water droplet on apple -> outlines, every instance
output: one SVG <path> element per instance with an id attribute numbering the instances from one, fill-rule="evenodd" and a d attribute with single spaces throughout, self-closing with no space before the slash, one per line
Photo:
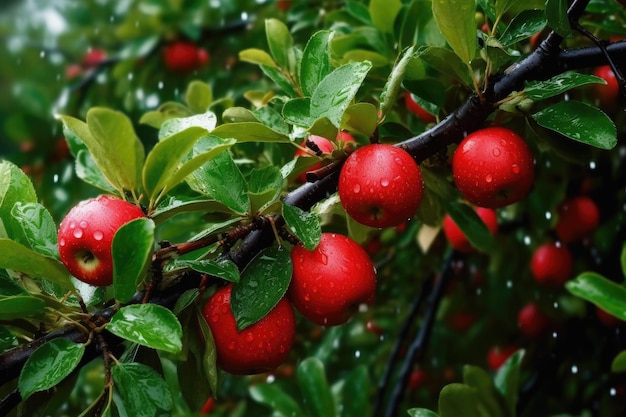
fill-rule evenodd
<path id="1" fill-rule="evenodd" d="M 75 228 L 73 232 L 73 236 L 78 239 L 83 237 L 83 230 L 80 228 Z"/>
<path id="2" fill-rule="evenodd" d="M 313 292 L 316 293 L 318 292 L 318 287 L 316 286 L 315 285 L 312 289 Z"/>
<path id="3" fill-rule="evenodd" d="M 245 340 L 250 343 L 254 341 L 254 335 L 251 333 L 247 333 L 245 337 Z"/>
<path id="4" fill-rule="evenodd" d="M 304 297 L 305 302 L 306 301 L 310 301 L 311 299 L 310 294 L 306 294 Z"/>
<path id="5" fill-rule="evenodd" d="M 493 177 L 489 174 L 487 174 L 485 178 L 485 180 L 487 183 L 491 183 L 493 181 Z"/>
<path id="6" fill-rule="evenodd" d="M 104 236 L 103 232 L 99 231 L 95 231 L 93 234 L 93 236 L 94 240 L 98 241 L 102 240 Z"/>
<path id="7" fill-rule="evenodd" d="M 403 166 L 403 164 L 402 160 L 398 157 L 397 156 L 394 160 L 395 163 L 399 165 Z"/>
<path id="8" fill-rule="evenodd" d="M 513 164 L 511 168 L 512 168 L 512 172 L 515 174 L 519 174 L 520 172 L 520 168 L 517 164 Z"/>
<path id="9" fill-rule="evenodd" d="M 494 157 L 499 157 L 501 153 L 500 149 L 496 147 L 497 148 L 493 148 L 492 153 Z"/>
<path id="10" fill-rule="evenodd" d="M 63 238 L 59 240 L 59 246 L 64 247 L 66 244 L 65 238 L 64 240 Z"/>
<path id="11" fill-rule="evenodd" d="M 220 318 L 218 314 L 213 314 L 211 318 L 211 319 L 213 323 L 217 323 L 218 322 Z"/>
<path id="12" fill-rule="evenodd" d="M 230 350 L 234 350 L 235 348 L 235 342 L 233 341 L 229 343 L 228 348 Z"/>
<path id="13" fill-rule="evenodd" d="M 383 179 L 380 181 L 380 185 L 383 187 L 387 187 L 389 184 L 389 180 L 387 179 Z"/>
<path id="14" fill-rule="evenodd" d="M 69 229 L 74 229 L 76 226 L 75 222 L 70 222 L 69 227 L 71 228 Z"/>
<path id="15" fill-rule="evenodd" d="M 84 228 L 88 227 L 87 226 L 87 222 L 86 221 L 82 221 L 79 223 L 79 227 Z"/>
<path id="16" fill-rule="evenodd" d="M 501 145 L 506 146 L 507 142 L 505 139 L 501 139 L 500 141 Z"/>
<path id="17" fill-rule="evenodd" d="M 273 349 L 271 345 L 268 342 L 266 345 L 266 350 L 268 353 L 272 353 Z"/>
<path id="18" fill-rule="evenodd" d="M 355 193 L 359 193 L 361 189 L 360 185 L 359 184 L 355 184 L 353 188 L 353 192 Z"/>
<path id="19" fill-rule="evenodd" d="M 323 265 L 327 265 L 328 263 L 328 256 L 325 254 L 324 253 L 320 253 L 321 256 L 320 257 L 321 262 Z"/>

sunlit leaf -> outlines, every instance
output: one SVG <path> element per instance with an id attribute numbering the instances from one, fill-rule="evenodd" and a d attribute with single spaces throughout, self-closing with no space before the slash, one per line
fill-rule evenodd
<path id="1" fill-rule="evenodd" d="M 64 379 L 76 368 L 82 358 L 85 348 L 83 344 L 78 344 L 62 338 L 57 338 L 45 343 L 35 350 L 28 358 L 20 374 L 18 385 L 21 395 L 24 400 L 31 396 L 33 393 L 49 389 L 60 383 Z"/>
<path id="2" fill-rule="evenodd" d="M 565 287 L 571 293 L 598 306 L 603 310 L 621 320 L 626 321 L 626 288 L 594 272 L 586 272 L 579 275 L 574 279 L 566 282 Z"/>
<path id="3" fill-rule="evenodd" d="M 36 252 L 52 258 L 58 258 L 57 234 L 56 225 L 49 211 L 42 205 L 38 203 L 25 203 L 17 202 L 10 213 L 21 227 L 23 235 L 28 243 L 28 246 Z"/>
<path id="4" fill-rule="evenodd" d="M 477 44 L 475 14 L 476 5 L 474 0 L 433 0 L 432 4 L 434 17 L 438 25 L 440 30 L 455 53 L 464 63 L 469 64 L 475 56 Z"/>
<path id="5" fill-rule="evenodd" d="M 265 20 L 266 37 L 271 54 L 276 62 L 283 68 L 288 69 L 290 68 L 290 59 L 289 55 L 293 44 L 293 40 L 286 25 L 278 19 L 273 18 Z"/>
<path id="6" fill-rule="evenodd" d="M 547 23 L 544 11 L 542 10 L 526 10 L 516 16 L 515 16 L 499 39 L 502 45 L 506 47 L 510 46 L 520 41 L 528 38 L 544 29 Z"/>
<path id="7" fill-rule="evenodd" d="M 462 416 L 467 417 L 481 417 L 480 411 L 478 410 L 478 406 L 475 389 L 465 384 L 453 383 L 445 386 L 441 391 L 439 397 L 439 412 L 441 417 L 458 417 Z"/>
<path id="8" fill-rule="evenodd" d="M 395 20 L 402 7 L 402 2 L 399 0 L 371 0 L 369 3 L 369 14 L 375 27 L 382 32 L 392 33 L 393 31 Z"/>
<path id="9" fill-rule="evenodd" d="M 527 83 L 524 92 L 527 97 L 535 101 L 541 100 L 561 94 L 573 88 L 592 83 L 605 83 L 602 79 L 596 76 L 569 71 L 558 75 L 546 81 L 532 81 Z"/>
<path id="10" fill-rule="evenodd" d="M 262 212 L 279 198 L 283 183 L 283 178 L 279 169 L 271 165 L 261 168 L 256 168 L 251 171 L 248 182 L 249 184 L 249 194 L 251 205 L 251 212 L 256 213 Z"/>
<path id="11" fill-rule="evenodd" d="M 211 86 L 204 82 L 196 80 L 190 82 L 185 93 L 185 101 L 191 110 L 199 114 L 205 113 L 209 108 L 212 102 L 213 98 L 212 90 Z"/>
<path id="12" fill-rule="evenodd" d="M 318 245 L 321 238 L 321 226 L 319 216 L 314 213 L 302 210 L 297 207 L 284 204 L 282 213 L 286 223 L 293 232 L 302 242 L 305 248 L 312 251 Z"/>
<path id="13" fill-rule="evenodd" d="M 427 409 L 419 408 L 413 408 L 415 409 L 411 409 L 407 410 L 408 413 L 410 417 L 439 417 L 439 414 L 436 413 Z"/>
<path id="14" fill-rule="evenodd" d="M 23 204 L 32 203 L 37 203 L 37 197 L 32 183 L 28 176 L 14 164 L 6 160 L 0 162 L 0 237 L 8 237 L 24 244 L 28 244 L 28 240 L 24 233 L 22 226 L 11 214 L 14 206 L 18 202 Z"/>
<path id="15" fill-rule="evenodd" d="M 260 49 L 254 48 L 249 48 L 239 52 L 239 58 L 241 61 L 259 65 L 265 65 L 269 67 L 276 67 L 276 64 L 272 57 L 266 52 Z"/>
<path id="16" fill-rule="evenodd" d="M 332 70 L 329 47 L 332 36 L 332 32 L 328 31 L 319 31 L 312 36 L 308 41 L 304 49 L 299 71 L 300 82 L 305 96 L 312 96 L 317 86 Z"/>
<path id="17" fill-rule="evenodd" d="M 241 122 L 239 123 L 228 123 L 219 126 L 211 132 L 212 135 L 227 139 L 229 138 L 233 138 L 240 142 L 289 142 L 289 138 L 285 135 L 275 131 L 261 123 L 257 122 Z"/>

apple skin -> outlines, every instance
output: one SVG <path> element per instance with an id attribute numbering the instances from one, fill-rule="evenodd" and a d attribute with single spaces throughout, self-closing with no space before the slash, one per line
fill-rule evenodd
<path id="1" fill-rule="evenodd" d="M 579 240 L 591 234 L 598 226 L 600 219 L 600 215 L 599 210 L 595 202 L 590 198 L 586 196 L 578 196 L 566 200 L 558 207 L 558 220 L 555 229 L 556 234 L 563 243 L 568 243 Z"/>
<path id="2" fill-rule="evenodd" d="M 619 84 L 614 73 L 609 65 L 605 65 L 599 67 L 594 70 L 593 75 L 603 79 L 608 83 L 606 84 L 594 84 L 592 88 L 594 96 L 597 100 L 600 107 L 606 110 L 614 110 L 617 104 L 619 98 L 620 92 Z"/>
<path id="3" fill-rule="evenodd" d="M 331 154 L 335 149 L 335 145 L 327 138 L 317 135 L 310 135 L 307 139 L 316 145 L 323 154 Z M 341 131 L 337 134 L 336 141 L 345 143 L 356 143 L 356 141 L 352 135 L 345 131 Z M 306 172 L 301 173 L 298 177 L 298 181 L 301 183 L 307 182 L 306 173 L 312 171 L 318 170 L 323 166 L 322 162 L 318 162 L 308 168 Z M 306 157 L 310 157 L 311 155 L 302 149 L 298 148 L 294 154 L 294 158 L 299 156 Z M 307 147 L 306 140 L 300 145 L 303 147 Z"/>
<path id="4" fill-rule="evenodd" d="M 419 166 L 407 152 L 397 147 L 387 144 L 371 144 L 359 148 L 347 158 L 340 172 L 338 190 L 341 203 L 348 214 L 355 220 L 364 225 L 376 228 L 394 227 L 401 224 L 414 215 L 421 201 L 423 192 L 423 182 Z"/>
<path id="5" fill-rule="evenodd" d="M 291 252 L 291 257 L 293 265 L 293 273 L 288 295 L 293 304 L 302 315 L 312 322 L 320 325 L 331 326 L 342 324 L 348 321 L 361 303 L 371 304 L 374 300 L 376 287 L 376 276 L 374 267 L 369 257 L 359 244 L 346 236 L 332 233 L 323 233 L 319 245 L 312 251 L 305 249 L 301 244 L 294 246 Z"/>
<path id="6" fill-rule="evenodd" d="M 517 323 L 521 334 L 530 339 L 536 339 L 546 332 L 550 326 L 550 320 L 546 314 L 541 310 L 537 304 L 533 302 L 529 302 L 518 311 Z"/>
<path id="7" fill-rule="evenodd" d="M 92 68 L 96 67 L 101 64 L 105 60 L 106 60 L 108 56 L 107 52 L 101 49 L 97 48 L 92 48 L 85 54 L 82 60 L 82 65 L 86 68 Z"/>
<path id="8" fill-rule="evenodd" d="M 131 221 L 145 216 L 142 210 L 137 206 L 113 196 L 107 195 L 102 195 L 82 202 L 72 208 L 61 222 L 58 233 L 58 244 L 61 261 L 72 275 L 85 283 L 96 286 L 107 286 L 112 284 L 113 276 L 113 263 L 111 251 L 113 238 L 118 229 L 125 224 Z"/>
<path id="9" fill-rule="evenodd" d="M 410 92 L 406 91 L 405 94 L 405 105 L 408 110 L 415 115 L 425 124 L 433 123 L 436 122 L 436 117 L 427 111 L 414 100 Z"/>
<path id="10" fill-rule="evenodd" d="M 466 253 L 470 253 L 474 251 L 474 249 L 465 235 L 450 216 L 446 214 L 443 221 L 443 230 L 447 240 L 454 249 L 460 252 Z M 492 209 L 481 207 L 475 207 L 476 212 L 493 236 L 497 233 L 498 227 L 498 220 L 496 211 Z"/>
<path id="11" fill-rule="evenodd" d="M 487 354 L 487 364 L 490 369 L 494 371 L 498 370 L 506 361 L 512 355 L 519 350 L 519 347 L 515 345 L 507 345 L 505 346 L 494 346 L 490 348 Z"/>
<path id="12" fill-rule="evenodd" d="M 470 202 L 478 206 L 490 208 L 497 208 L 507 206 L 520 200 L 528 194 L 533 186 L 534 174 L 534 166 L 532 153 L 527 145 L 521 137 L 511 130 L 501 127 L 489 127 L 473 132 L 463 139 L 453 154 L 452 167 L 454 181 L 461 194 Z"/>
<path id="13" fill-rule="evenodd" d="M 572 277 L 573 259 L 571 254 L 567 247 L 558 245 L 554 243 L 545 243 L 536 248 L 531 259 L 531 272 L 535 280 L 540 284 L 549 287 L 560 287 Z"/>
<path id="14" fill-rule="evenodd" d="M 191 42 L 179 40 L 166 45 L 163 52 L 164 62 L 167 69 L 175 73 L 189 73 L 208 65 L 210 58 L 208 52 Z"/>
<path id="15" fill-rule="evenodd" d="M 270 312 L 260 320 L 239 332 L 236 323 L 231 307 L 232 283 L 220 288 L 208 299 L 203 308 L 202 314 L 210 328 L 214 339 L 217 352 L 217 365 L 226 372 L 238 375 L 250 375 L 272 371 L 280 365 L 287 359 L 295 339 L 295 316 L 292 306 L 286 298 L 282 298 Z"/>

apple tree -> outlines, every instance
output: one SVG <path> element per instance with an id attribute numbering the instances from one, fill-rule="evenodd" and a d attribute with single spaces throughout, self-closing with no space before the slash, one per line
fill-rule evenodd
<path id="1" fill-rule="evenodd" d="M 625 413 L 626 340 L 624 334 L 626 316 L 625 133 L 626 10 L 616 0 L 450 0 L 194 1 L 59 2 L 35 1 L 3 3 L 0 27 L 7 42 L 0 47 L 5 91 L 0 106 L 2 143 L 0 172 L 0 416 L 386 416 L 616 416 Z"/>

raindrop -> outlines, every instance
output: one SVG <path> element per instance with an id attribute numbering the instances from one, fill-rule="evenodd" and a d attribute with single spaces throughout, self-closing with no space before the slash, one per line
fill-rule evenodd
<path id="1" fill-rule="evenodd" d="M 387 187 L 389 184 L 389 180 L 387 179 L 382 179 L 380 183 L 382 187 Z"/>
<path id="2" fill-rule="evenodd" d="M 549 220 L 553 217 L 552 216 L 551 212 L 546 212 L 545 215 L 546 219 Z"/>
<path id="3" fill-rule="evenodd" d="M 556 300 L 553 304 L 553 308 L 555 309 L 559 309 L 559 305 L 557 301 Z"/>
<path id="4" fill-rule="evenodd" d="M 245 340 L 249 343 L 253 342 L 254 340 L 254 335 L 251 333 L 247 333 L 245 337 Z"/>
<path id="5" fill-rule="evenodd" d="M 310 301 L 311 297 L 310 298 L 310 294 L 306 294 L 304 297 L 305 301 Z"/>
<path id="6" fill-rule="evenodd" d="M 53 183 L 55 183 L 55 184 L 59 182 L 59 176 L 58 174 L 54 174 L 53 179 Z"/>
<path id="7" fill-rule="evenodd" d="M 578 367 L 576 365 L 572 365 L 571 369 L 571 373 L 573 374 L 577 374 L 578 372 Z"/>
<path id="8" fill-rule="evenodd" d="M 591 170 L 595 170 L 596 168 L 596 162 L 594 161 L 590 161 L 589 166 L 589 167 Z"/>
<path id="9" fill-rule="evenodd" d="M 73 236 L 78 239 L 82 237 L 83 235 L 83 230 L 79 228 L 75 228 L 73 232 Z"/>
<path id="10" fill-rule="evenodd" d="M 511 280 L 507 280 L 506 285 L 507 288 L 512 288 L 513 286 L 513 282 Z"/>
<path id="11" fill-rule="evenodd" d="M 318 288 L 319 287 L 315 286 L 312 288 L 313 293 L 317 293 L 318 292 Z"/>
<path id="12" fill-rule="evenodd" d="M 61 238 L 63 239 L 60 239 L 59 244 L 62 248 L 63 247 L 67 244 L 66 243 L 65 239 Z"/>
<path id="13" fill-rule="evenodd" d="M 220 318 L 218 314 L 213 314 L 211 318 L 213 323 L 217 323 L 218 322 Z"/>
<path id="14" fill-rule="evenodd" d="M 531 240 L 530 236 L 526 235 L 523 239 L 523 243 L 527 246 L 529 246 L 531 244 Z"/>
<path id="15" fill-rule="evenodd" d="M 95 231 L 93 234 L 93 236 L 94 240 L 98 241 L 102 240 L 104 236 L 103 232 L 99 231 Z"/>
<path id="16" fill-rule="evenodd" d="M 79 224 L 79 227 L 84 228 L 88 227 L 87 226 L 87 222 L 83 220 L 83 222 L 82 220 Z"/>
<path id="17" fill-rule="evenodd" d="M 505 139 L 501 139 L 500 142 L 502 146 L 506 146 L 507 143 Z"/>
<path id="18" fill-rule="evenodd" d="M 617 395 L 617 391 L 616 388 L 612 387 L 611 387 L 609 392 L 610 394 L 610 396 L 615 396 Z"/>
<path id="19" fill-rule="evenodd" d="M 229 343 L 228 348 L 230 350 L 234 350 L 235 348 L 235 342 L 233 341 Z"/>
<path id="20" fill-rule="evenodd" d="M 271 374 L 269 374 L 266 379 L 266 382 L 269 383 L 273 383 L 275 380 L 275 376 Z"/>
<path id="21" fill-rule="evenodd" d="M 355 184 L 353 188 L 353 192 L 355 193 L 359 193 L 361 189 L 360 185 L 359 184 Z"/>
<path id="22" fill-rule="evenodd" d="M 489 174 L 487 174 L 485 178 L 485 180 L 487 183 L 491 183 L 493 181 L 493 177 Z"/>
<path id="23" fill-rule="evenodd" d="M 493 148 L 492 153 L 494 157 L 499 157 L 501 153 L 500 149 L 496 147 L 497 148 Z"/>
<path id="24" fill-rule="evenodd" d="M 356 350 L 355 353 L 355 358 L 360 358 L 361 354 L 362 353 L 358 350 Z"/>
<path id="25" fill-rule="evenodd" d="M 401 165 L 403 165 L 402 160 L 398 157 L 397 156 L 394 160 L 395 163 Z"/>
<path id="26" fill-rule="evenodd" d="M 46 54 L 46 52 L 42 50 L 39 55 L 40 55 L 40 58 L 45 58 Z"/>
<path id="27" fill-rule="evenodd" d="M 558 336 L 558 335 L 556 331 L 552 333 L 553 340 L 554 338 L 555 340 Z"/>
<path id="28" fill-rule="evenodd" d="M 513 164 L 511 168 L 512 168 L 512 172 L 515 174 L 519 174 L 520 173 L 520 169 L 518 165 L 517 164 Z"/>

